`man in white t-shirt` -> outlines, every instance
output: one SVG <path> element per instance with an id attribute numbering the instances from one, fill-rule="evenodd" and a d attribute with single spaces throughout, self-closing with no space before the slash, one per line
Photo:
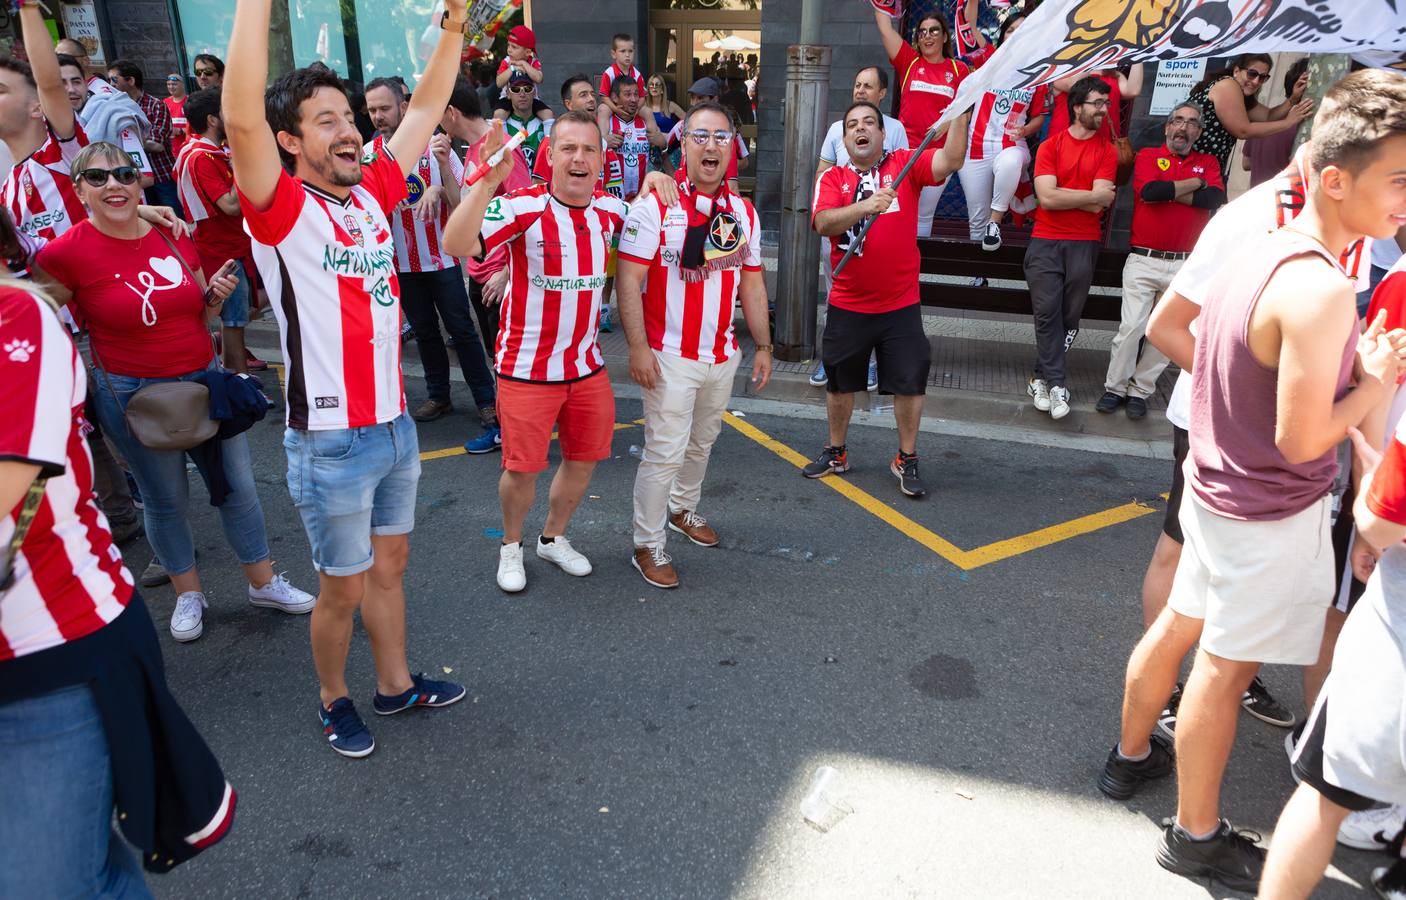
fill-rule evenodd
<path id="1" fill-rule="evenodd" d="M 877 66 L 867 66 L 859 70 L 856 74 L 852 92 L 852 102 L 868 102 L 879 106 L 888 93 L 888 76 L 886 70 Z M 849 161 L 849 156 L 844 146 L 843 121 L 838 120 L 830 126 L 823 141 L 816 173 L 817 177 L 827 169 L 837 165 L 846 165 Z M 899 120 L 884 114 L 883 128 L 884 140 L 883 148 L 885 152 L 900 149 L 910 149 L 905 128 Z"/>

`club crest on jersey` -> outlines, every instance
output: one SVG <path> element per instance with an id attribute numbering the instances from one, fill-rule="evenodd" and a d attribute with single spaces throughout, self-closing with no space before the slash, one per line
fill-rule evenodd
<path id="1" fill-rule="evenodd" d="M 741 225 L 735 216 L 728 212 L 720 212 L 711 222 L 709 232 L 709 241 L 713 248 L 720 253 L 730 253 L 736 250 L 741 242 Z"/>
<path id="2" fill-rule="evenodd" d="M 1157 158 L 1157 165 L 1160 170 L 1164 172 L 1169 171 L 1171 166 L 1171 161 L 1167 158 Z"/>
<path id="3" fill-rule="evenodd" d="M 407 190 L 407 204 L 412 206 L 418 203 L 424 194 L 427 188 L 426 182 L 419 173 L 410 173 L 405 178 Z"/>
<path id="4" fill-rule="evenodd" d="M 34 190 L 32 178 L 29 172 L 26 169 L 23 173 L 21 181 L 26 198 L 32 197 Z"/>
<path id="5" fill-rule="evenodd" d="M 344 216 L 344 224 L 348 233 L 359 247 L 365 247 L 364 235 L 354 216 L 348 214 Z"/>

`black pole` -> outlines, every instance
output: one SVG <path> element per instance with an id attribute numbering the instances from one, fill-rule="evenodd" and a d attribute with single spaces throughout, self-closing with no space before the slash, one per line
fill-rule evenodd
<path id="1" fill-rule="evenodd" d="M 921 144 L 912 154 L 892 185 L 896 189 L 900 185 L 930 145 L 938 137 L 938 132 L 935 126 L 930 128 Z M 856 239 L 851 241 L 845 254 L 835 268 L 832 277 L 838 277 L 857 248 L 861 246 L 865 236 L 873 223 L 877 220 L 877 216 L 870 216 L 864 222 Z"/>

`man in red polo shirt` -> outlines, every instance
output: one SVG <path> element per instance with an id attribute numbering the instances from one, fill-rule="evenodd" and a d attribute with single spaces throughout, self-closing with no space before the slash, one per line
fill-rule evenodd
<path id="1" fill-rule="evenodd" d="M 1149 343 L 1142 341 L 1153 305 L 1169 286 L 1215 210 L 1224 203 L 1226 196 L 1217 160 L 1208 154 L 1191 149 L 1203 128 L 1201 107 L 1190 102 L 1178 105 L 1166 119 L 1164 145 L 1142 149 L 1136 158 L 1133 183 L 1135 196 L 1130 249 L 1123 272 L 1123 298 L 1120 327 L 1113 341 L 1104 394 L 1095 407 L 1099 413 L 1111 413 L 1125 403 L 1129 419 L 1143 419 L 1147 410 L 1146 399 L 1155 391 L 1158 378 L 1170 360 Z"/>
<path id="2" fill-rule="evenodd" d="M 1066 96 L 1072 118 L 1070 128 L 1040 145 L 1034 169 L 1034 186 L 1040 205 L 1023 265 L 1030 291 L 1036 332 L 1037 360 L 1027 389 L 1037 410 L 1048 412 L 1056 420 L 1069 414 L 1069 392 L 1065 384 L 1065 357 L 1076 335 L 1101 243 L 1101 217 L 1114 202 L 1117 155 L 1111 142 L 1100 133 L 1109 105 L 1109 88 L 1100 78 L 1089 76 L 1074 84 Z"/>
<path id="3" fill-rule="evenodd" d="M 848 163 L 826 169 L 817 183 L 812 227 L 831 240 L 832 266 L 837 265 L 870 216 L 878 217 L 842 272 L 834 276 L 821 354 L 826 375 L 829 440 L 820 456 L 802 470 L 806 477 L 817 478 L 849 471 L 845 442 L 856 393 L 867 390 L 869 355 L 877 354 L 878 391 L 895 396 L 894 405 L 900 444 L 890 467 L 903 495 L 921 498 L 926 492 L 918 473 L 916 443 L 931 360 L 931 348 L 923 327 L 918 291 L 920 260 L 915 238 L 921 193 L 958 169 L 965 155 L 966 117 L 958 117 L 949 133 L 952 137 L 941 150 L 928 150 L 903 182 L 894 183 L 914 151 L 884 151 L 884 116 L 872 102 L 856 101 L 842 118 Z"/>

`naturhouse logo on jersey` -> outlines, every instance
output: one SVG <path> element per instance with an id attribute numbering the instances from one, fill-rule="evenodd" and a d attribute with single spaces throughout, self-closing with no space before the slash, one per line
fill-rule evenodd
<path id="1" fill-rule="evenodd" d="M 552 276 L 534 275 L 529 281 L 533 286 L 545 291 L 562 292 L 570 292 L 591 291 L 603 289 L 607 280 L 604 274 L 585 277 L 569 276 Z"/>
<path id="2" fill-rule="evenodd" d="M 497 222 L 501 222 L 505 220 L 505 216 L 502 210 L 502 202 L 500 198 L 495 198 L 488 206 L 485 211 L 484 216 L 485 221 Z"/>

